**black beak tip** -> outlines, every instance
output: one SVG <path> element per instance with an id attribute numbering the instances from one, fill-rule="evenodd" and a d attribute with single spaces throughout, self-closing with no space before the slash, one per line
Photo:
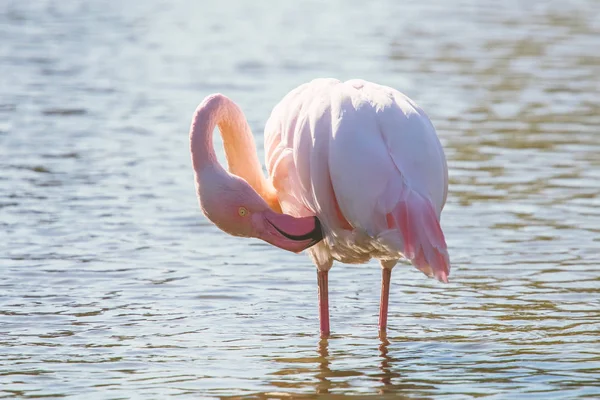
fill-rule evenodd
<path id="1" fill-rule="evenodd" d="M 306 234 L 298 236 L 289 234 L 283 231 L 273 224 L 274 223 L 269 222 L 273 228 L 275 228 L 280 234 L 289 239 L 297 241 L 304 241 L 310 239 L 311 240 L 307 248 L 312 246 L 323 240 L 324 235 L 323 234 L 322 226 L 319 219 L 314 215 L 315 228 L 310 232 Z"/>
<path id="2" fill-rule="evenodd" d="M 313 241 L 312 245 L 313 245 L 323 240 L 324 236 L 322 228 L 322 226 L 319 219 L 315 216 L 314 215 L 315 224 L 315 228 L 312 232 L 312 236 Z"/>

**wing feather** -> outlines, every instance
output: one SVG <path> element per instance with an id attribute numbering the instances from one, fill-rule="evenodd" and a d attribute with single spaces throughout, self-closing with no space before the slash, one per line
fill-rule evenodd
<path id="1" fill-rule="evenodd" d="M 317 215 L 328 229 L 328 243 L 318 248 L 322 253 L 328 245 L 332 256 L 345 261 L 343 251 L 356 252 L 356 260 L 363 260 L 370 251 L 384 260 L 387 251 L 390 260 L 405 254 L 421 270 L 442 280 L 447 276 L 449 265 L 444 238 L 439 225 L 439 217 L 447 196 L 447 168 L 444 153 L 433 126 L 423 111 L 410 99 L 394 89 L 355 79 L 344 83 L 333 79 L 319 79 L 303 85 L 292 91 L 274 108 L 265 130 L 266 163 L 270 176 L 279 194 L 283 209 L 292 213 Z M 359 233 L 365 233 L 371 241 L 363 241 Z M 348 223 L 354 232 L 348 233 Z"/>

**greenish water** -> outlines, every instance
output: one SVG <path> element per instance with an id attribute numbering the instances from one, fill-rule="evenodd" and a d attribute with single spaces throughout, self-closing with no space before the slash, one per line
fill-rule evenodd
<path id="1" fill-rule="evenodd" d="M 4 1 L 0 9 L 0 398 L 62 397 L 87 399 L 248 397 L 265 399 L 298 396 L 352 395 L 428 399 L 493 398 L 564 399 L 600 397 L 600 56 L 600 3 L 590 0 L 571 2 L 517 1 L 323 2 L 194 2 L 155 0 L 143 2 L 51 1 Z M 332 339 L 321 341 L 318 336 L 316 274 L 307 256 L 284 253 L 257 241 L 228 237 L 201 216 L 195 197 L 187 134 L 192 112 L 205 95 L 219 91 L 236 100 L 245 111 L 262 150 L 262 130 L 272 107 L 293 87 L 318 76 L 367 79 L 399 88 L 425 108 L 436 126 L 448 158 L 451 186 L 442 221 L 453 263 L 450 285 L 442 285 L 403 265 L 393 270 L 388 339 L 377 338 L 377 321 L 380 272 L 376 263 L 360 266 L 335 265 L 330 275 Z"/>

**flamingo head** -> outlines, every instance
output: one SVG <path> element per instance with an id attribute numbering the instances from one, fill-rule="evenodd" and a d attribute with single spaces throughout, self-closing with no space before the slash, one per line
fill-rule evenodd
<path id="1" fill-rule="evenodd" d="M 323 239 L 323 234 L 320 222 L 316 216 L 302 217 L 295 217 L 285 214 L 280 214 L 272 210 L 261 196 L 243 179 L 225 172 L 228 179 L 218 179 L 218 184 L 213 185 L 207 184 L 207 177 L 202 180 L 203 184 L 198 186 L 199 201 L 204 215 L 219 228 L 225 232 L 235 236 L 258 238 L 282 249 L 298 253 L 314 245 Z"/>

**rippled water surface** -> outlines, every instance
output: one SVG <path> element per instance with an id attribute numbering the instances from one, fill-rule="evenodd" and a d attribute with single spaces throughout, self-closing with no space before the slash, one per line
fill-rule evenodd
<path id="1" fill-rule="evenodd" d="M 600 3 L 596 1 L 342 1 L 320 2 L 228 1 L 4 1 L 0 10 L 0 397 L 138 398 L 246 396 L 260 398 L 353 394 L 427 399 L 496 398 L 600 398 Z M 246 113 L 262 152 L 262 131 L 271 108 L 294 86 L 321 75 L 346 79 L 359 77 L 396 87 L 420 103 L 431 116 L 446 151 L 450 172 L 450 192 L 442 220 L 453 262 L 450 285 L 439 284 L 406 265 L 394 269 L 387 340 L 376 336 L 380 274 L 377 263 L 360 266 L 335 265 L 329 277 L 333 335 L 327 342 L 319 340 L 315 270 L 306 255 L 289 254 L 257 241 L 226 236 L 201 215 L 195 197 L 187 134 L 192 112 L 205 95 L 218 91 L 235 99 Z"/>

